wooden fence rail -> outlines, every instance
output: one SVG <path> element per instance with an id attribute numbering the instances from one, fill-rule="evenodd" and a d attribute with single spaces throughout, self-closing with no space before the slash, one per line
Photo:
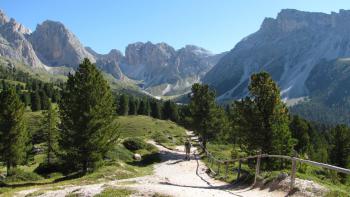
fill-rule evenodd
<path id="1" fill-rule="evenodd" d="M 220 166 L 222 163 L 224 167 L 225 165 L 225 180 L 228 176 L 228 165 L 231 164 L 238 162 L 237 177 L 237 179 L 239 179 L 241 174 L 241 166 L 242 162 L 247 160 L 250 159 L 257 159 L 255 172 L 255 176 L 253 185 L 255 185 L 260 171 L 261 158 L 279 158 L 289 160 L 293 161 L 292 162 L 292 163 L 290 188 L 294 189 L 297 167 L 297 162 L 303 163 L 332 170 L 336 171 L 341 173 L 350 174 L 350 169 L 343 168 L 323 163 L 321 163 L 309 160 L 302 159 L 295 157 L 288 156 L 282 155 L 277 155 L 261 154 L 261 151 L 258 155 L 248 156 L 246 157 L 229 160 L 221 160 L 217 158 L 215 158 L 200 142 L 198 143 L 207 156 L 209 161 L 210 161 L 210 170 L 214 172 L 213 167 L 214 162 L 218 163 L 217 164 L 217 174 L 221 173 L 220 172 Z"/>

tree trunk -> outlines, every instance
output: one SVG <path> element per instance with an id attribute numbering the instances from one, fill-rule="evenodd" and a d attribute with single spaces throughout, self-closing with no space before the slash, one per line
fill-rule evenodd
<path id="1" fill-rule="evenodd" d="M 202 139 L 203 140 L 202 143 L 205 150 L 207 148 L 206 144 L 207 146 L 207 140 L 204 136 Z"/>
<path id="2" fill-rule="evenodd" d="M 84 176 L 87 172 L 87 162 L 88 164 L 87 160 L 84 160 L 83 163 L 83 170 L 82 168 L 83 171 Z"/>
<path id="3" fill-rule="evenodd" d="M 10 176 L 11 174 L 10 175 L 11 165 L 9 161 L 8 160 L 6 166 L 7 164 L 7 176 Z"/>

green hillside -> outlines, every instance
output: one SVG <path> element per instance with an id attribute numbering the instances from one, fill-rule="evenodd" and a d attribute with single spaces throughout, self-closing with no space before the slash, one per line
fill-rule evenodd
<path id="1" fill-rule="evenodd" d="M 70 179 L 62 178 L 66 176 L 60 173 L 53 173 L 45 177 L 37 174 L 34 171 L 44 159 L 45 155 L 42 153 L 35 154 L 34 159 L 30 164 L 18 167 L 20 174 L 16 177 L 12 177 L 11 179 L 1 181 L 4 187 L 0 187 L 0 195 L 5 196 L 12 196 L 13 192 L 34 187 L 37 185 L 43 184 L 54 189 L 61 185 L 72 184 L 85 184 L 101 182 L 105 180 L 109 180 L 122 179 L 145 175 L 152 173 L 152 165 L 141 165 L 135 164 L 132 158 L 133 153 L 125 148 L 121 143 L 124 139 L 132 137 L 139 137 L 146 140 L 154 139 L 164 143 L 165 145 L 172 146 L 180 143 L 182 138 L 185 134 L 185 129 L 170 121 L 158 120 L 145 116 L 121 116 L 116 118 L 116 121 L 119 125 L 118 129 L 121 133 L 121 138 L 115 148 L 107 155 L 111 159 L 104 164 L 105 165 L 94 172 L 83 177 Z M 43 118 L 42 111 L 36 112 L 26 112 L 25 115 L 26 122 L 28 122 L 28 128 L 31 132 L 40 135 L 42 134 L 41 127 L 41 122 Z M 6 172 L 5 166 L 1 163 L 0 172 L 2 174 Z M 45 144 L 41 143 L 39 144 L 35 144 L 35 147 L 44 148 L 45 150 Z M 144 153 L 148 150 L 139 151 Z M 167 137 L 167 139 L 162 139 L 163 137 Z M 68 176 L 74 176 L 74 173 Z"/>

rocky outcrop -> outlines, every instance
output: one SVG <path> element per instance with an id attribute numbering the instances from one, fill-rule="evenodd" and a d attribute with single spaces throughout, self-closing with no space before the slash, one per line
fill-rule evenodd
<path id="1" fill-rule="evenodd" d="M 154 44 L 150 42 L 144 43 L 138 42 L 127 46 L 125 53 L 125 59 L 121 67 L 123 72 L 128 76 L 134 79 L 144 81 L 144 88 L 149 91 L 157 95 L 175 94 L 186 92 L 191 85 L 196 82 L 199 82 L 201 77 L 216 63 L 214 56 L 211 52 L 199 47 L 191 45 L 187 45 L 186 47 L 176 50 L 165 43 Z M 157 91 L 154 90 L 155 87 Z"/>
<path id="2" fill-rule="evenodd" d="M 21 24 L 17 22 L 13 19 L 8 20 L 7 16 L 2 12 L 0 12 L 0 55 L 7 58 L 16 60 L 24 63 L 34 68 L 38 68 L 43 69 L 44 65 L 37 56 L 31 44 L 26 37 L 29 33 L 30 35 L 30 30 L 26 28 Z"/>
<path id="3" fill-rule="evenodd" d="M 97 54 L 97 60 L 96 65 L 98 66 L 104 71 L 110 74 L 115 78 L 120 80 L 124 80 L 126 78 L 124 74 L 122 72 L 120 68 L 120 65 L 123 60 L 123 56 L 121 52 L 119 50 L 113 49 L 107 54 L 103 55 Z"/>
<path id="4" fill-rule="evenodd" d="M 94 56 L 89 53 L 83 46 L 75 35 L 66 28 L 62 23 L 48 20 L 37 26 L 36 30 L 30 35 L 30 40 L 32 44 L 35 51 L 42 62 L 49 66 L 58 66 L 77 67 L 81 61 L 85 58 L 89 58 L 91 62 L 95 62 Z"/>
<path id="5" fill-rule="evenodd" d="M 320 13 L 304 12 L 296 10 L 287 9 L 280 12 L 276 19 L 268 18 L 264 20 L 259 30 L 240 41 L 228 54 L 224 56 L 214 68 L 208 72 L 204 78 L 204 82 L 209 84 L 214 87 L 222 100 L 240 98 L 247 94 L 247 86 L 249 82 L 249 77 L 252 73 L 264 70 L 268 72 L 272 75 L 273 79 L 277 81 L 282 90 L 282 96 L 287 99 L 309 96 L 310 92 L 305 83 L 315 65 L 321 61 L 335 59 L 341 57 L 348 57 L 350 54 L 350 37 L 348 33 L 350 29 L 350 11 L 340 10 L 340 12 L 328 14 Z"/>
<path id="6" fill-rule="evenodd" d="M 157 95 L 180 94 L 188 91 L 192 84 L 200 81 L 204 74 L 212 68 L 217 62 L 222 55 L 215 55 L 204 49 L 193 45 L 188 45 L 178 50 L 165 43 L 160 43 L 154 44 L 150 42 L 143 43 L 139 42 L 128 45 L 125 51 L 125 56 L 119 51 L 115 49 L 111 50 L 108 54 L 100 54 L 88 47 L 85 48 L 76 36 L 63 25 L 62 23 L 48 20 L 38 25 L 33 33 L 21 24 L 12 19 L 10 19 L 2 12 L 0 12 L 0 55 L 12 59 L 22 62 L 34 68 L 39 68 L 44 69 L 53 74 L 66 74 L 70 72 L 78 66 L 84 58 L 88 58 L 104 71 L 119 80 L 126 80 L 133 79 L 141 83 L 144 89 Z"/>
<path id="7" fill-rule="evenodd" d="M 5 13 L 1 10 L 0 11 L 0 26 L 5 24 L 10 21 L 9 20 L 9 19 Z"/>

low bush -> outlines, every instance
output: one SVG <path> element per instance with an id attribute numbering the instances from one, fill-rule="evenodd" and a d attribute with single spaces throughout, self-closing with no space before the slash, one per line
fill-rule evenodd
<path id="1" fill-rule="evenodd" d="M 13 182 L 30 181 L 35 181 L 43 179 L 43 177 L 42 177 L 36 173 L 32 172 L 27 172 L 21 169 L 17 168 L 15 169 L 11 169 L 10 172 L 11 175 L 6 177 L 4 180 L 4 182 Z"/>
<path id="2" fill-rule="evenodd" d="M 134 151 L 146 148 L 147 144 L 145 141 L 140 138 L 136 137 L 132 137 L 125 139 L 123 142 L 124 147 L 131 151 Z"/>
<path id="3" fill-rule="evenodd" d="M 133 158 L 133 152 L 132 152 L 122 145 L 118 144 L 111 150 L 107 152 L 106 157 L 109 160 L 115 161 L 118 160 L 127 161 L 131 161 Z"/>
<path id="4" fill-rule="evenodd" d="M 46 162 L 42 163 L 40 163 L 38 167 L 33 171 L 38 174 L 47 176 L 48 175 L 55 172 L 61 172 L 63 167 L 62 164 L 57 162 L 49 164 Z"/>
<path id="5" fill-rule="evenodd" d="M 153 133 L 151 137 L 158 143 L 168 143 L 170 141 L 166 135 L 162 132 L 161 131 L 157 131 Z"/>

